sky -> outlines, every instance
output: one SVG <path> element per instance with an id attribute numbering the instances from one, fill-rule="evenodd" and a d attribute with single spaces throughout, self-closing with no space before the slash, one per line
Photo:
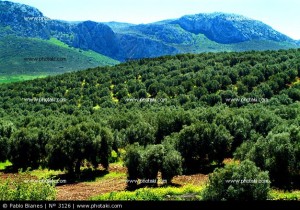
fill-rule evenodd
<path id="1" fill-rule="evenodd" d="M 295 39 L 300 39 L 300 0 L 9 0 L 11 1 L 25 4 L 36 7 L 46 16 L 52 19 L 56 19 L 72 21 L 90 20 L 100 22 L 106 22 L 113 21 L 133 23 L 137 24 L 153 22 L 168 19 L 178 18 L 184 15 L 192 14 L 218 12 L 233 13 L 239 14 L 254 19 L 259 20 L 269 25 L 275 29 Z"/>

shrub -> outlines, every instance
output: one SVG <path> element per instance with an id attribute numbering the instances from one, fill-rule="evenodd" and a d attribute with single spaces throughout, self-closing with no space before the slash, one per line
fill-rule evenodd
<path id="1" fill-rule="evenodd" d="M 54 186 L 46 183 L 38 182 L 27 182 L 27 183 L 20 179 L 12 180 L 9 179 L 4 181 L 5 180 L 0 179 L 0 200 L 21 201 L 36 201 L 55 200 L 56 196 L 56 191 Z"/>
<path id="2" fill-rule="evenodd" d="M 220 169 L 216 169 L 213 174 L 209 178 L 208 185 L 203 192 L 203 199 L 206 200 L 218 201 L 225 200 L 239 200 L 243 201 L 258 200 L 267 200 L 270 189 L 270 183 L 269 178 L 267 172 L 261 172 L 259 168 L 255 166 L 255 164 L 249 160 L 245 160 L 239 164 L 234 164 L 226 165 L 225 168 Z"/>

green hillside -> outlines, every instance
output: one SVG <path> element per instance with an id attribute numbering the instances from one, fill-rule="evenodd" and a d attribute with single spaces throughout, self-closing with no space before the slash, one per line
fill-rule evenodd
<path id="1" fill-rule="evenodd" d="M 100 66 L 117 64 L 119 62 L 99 54 L 92 51 L 86 51 L 72 48 L 61 42 L 53 38 L 49 40 L 43 40 L 32 38 L 24 38 L 12 36 L 7 36 L 0 38 L 0 76 L 19 75 L 32 75 L 32 76 L 60 74 L 61 73 L 67 72 Z"/>
<path id="2" fill-rule="evenodd" d="M 127 180 L 134 180 L 127 183 L 128 191 L 147 186 L 155 187 L 159 172 L 167 184 L 171 185 L 173 177 L 179 174 L 210 174 L 208 184 L 204 186 L 203 194 L 195 196 L 202 200 L 267 200 L 271 189 L 288 190 L 300 189 L 300 158 L 300 48 L 291 50 L 211 53 L 178 55 L 132 61 L 113 66 L 107 66 L 11 84 L 0 85 L 0 162 L 10 161 L 14 170 L 44 167 L 56 170 L 60 169 L 72 176 L 80 176 L 82 167 L 89 167 L 92 171 L 100 164 L 106 169 L 117 159 L 121 160 L 127 168 Z M 155 180 L 151 183 L 138 184 L 137 180 Z M 113 193 L 110 198 L 115 198 Z"/>
<path id="3" fill-rule="evenodd" d="M 229 22 L 223 22 L 223 18 L 217 19 L 217 23 L 219 20 L 223 23 L 218 23 L 209 24 L 210 21 L 203 21 L 207 24 L 207 28 L 211 27 L 211 29 L 205 33 L 201 32 L 201 26 L 202 22 L 196 15 L 191 17 L 194 20 L 188 23 L 187 24 L 183 17 L 177 20 L 168 20 L 147 24 L 133 25 L 121 23 L 106 23 L 118 36 L 120 38 L 122 47 L 127 51 L 126 58 L 142 58 L 157 57 L 160 55 L 173 55 L 183 53 L 223 52 L 238 52 L 255 50 L 256 51 L 288 49 L 299 48 L 299 46 L 296 42 L 285 36 L 273 30 L 266 25 L 262 26 L 261 23 L 251 21 L 245 25 L 242 23 L 231 23 L 239 25 L 236 29 L 232 29 Z M 275 37 L 262 36 L 265 32 L 270 31 Z M 236 34 L 245 35 L 249 35 L 246 39 Z M 224 41 L 235 37 L 236 41 Z M 220 14 L 218 15 L 226 17 L 229 14 Z M 255 34 L 256 38 L 248 38 Z M 261 24 L 261 27 L 257 28 L 255 27 Z M 198 27 L 198 31 L 192 31 Z M 206 28 L 204 23 L 202 28 Z M 214 25 L 218 25 L 218 27 L 213 27 Z M 212 39 L 213 35 L 216 39 Z"/>
<path id="4" fill-rule="evenodd" d="M 123 34 L 129 34 L 132 36 L 141 37 L 173 47 L 177 49 L 183 53 L 191 53 L 214 52 L 221 52 L 225 51 L 230 52 L 236 52 L 256 50 L 272 50 L 287 49 L 298 48 L 297 44 L 285 41 L 279 42 L 268 40 L 253 40 L 235 43 L 225 44 L 219 43 L 208 38 L 203 34 L 197 34 L 191 33 L 185 30 L 176 24 L 167 24 L 168 22 L 160 22 L 152 24 L 127 26 L 121 24 L 121 31 L 117 24 L 112 25 L 112 29 L 116 32 Z M 110 24 L 107 25 L 111 26 Z"/>

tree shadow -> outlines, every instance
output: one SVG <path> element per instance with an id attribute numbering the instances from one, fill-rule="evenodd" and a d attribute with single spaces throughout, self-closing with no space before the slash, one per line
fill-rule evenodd
<path id="1" fill-rule="evenodd" d="M 161 187 L 182 187 L 183 185 L 175 183 L 174 183 L 170 182 L 172 183 L 166 183 L 161 185 Z"/>
<path id="2" fill-rule="evenodd" d="M 100 178 L 104 176 L 109 173 L 109 171 L 104 169 L 100 170 L 102 169 L 84 168 L 86 169 L 81 170 L 80 174 L 70 173 L 65 173 L 56 175 L 52 175 L 46 178 L 49 180 L 61 180 L 56 182 L 55 181 L 56 186 L 66 185 L 68 184 L 72 184 L 80 182 L 90 182 L 94 181 L 98 178 Z M 4 169 L 0 170 L 0 172 L 4 173 L 5 174 L 16 174 L 20 171 L 12 166 L 8 166 Z"/>
<path id="3" fill-rule="evenodd" d="M 223 162 L 222 164 L 218 164 L 210 165 L 212 164 L 204 165 L 203 167 L 203 165 L 197 168 L 193 167 L 192 169 L 190 166 L 190 169 L 185 171 L 184 174 L 185 175 L 192 175 L 200 173 L 206 175 L 213 173 L 215 169 L 219 168 L 224 167 L 224 166 Z"/>
<path id="4" fill-rule="evenodd" d="M 133 191 L 143 188 L 152 188 L 169 187 L 182 187 L 182 185 L 180 184 L 170 182 L 166 183 L 163 183 L 159 184 L 159 182 L 157 183 L 147 183 L 131 184 L 127 184 L 126 189 L 128 191 Z"/>
<path id="5" fill-rule="evenodd" d="M 88 168 L 81 171 L 80 174 L 72 174 L 68 173 L 50 176 L 49 179 L 53 179 L 56 180 L 58 179 L 62 181 L 60 182 L 59 182 L 55 185 L 59 186 L 77 183 L 82 182 L 89 182 L 96 181 L 96 179 L 104 176 L 109 173 L 107 170 L 102 170 L 96 169 Z"/>
<path id="6" fill-rule="evenodd" d="M 300 190 L 300 173 L 299 175 L 293 176 L 292 179 L 293 180 L 292 185 L 292 189 L 296 190 Z"/>
<path id="7" fill-rule="evenodd" d="M 0 170 L 0 172 L 7 173 L 18 173 L 18 169 L 14 168 L 11 164 L 11 166 L 6 166 L 5 169 Z"/>

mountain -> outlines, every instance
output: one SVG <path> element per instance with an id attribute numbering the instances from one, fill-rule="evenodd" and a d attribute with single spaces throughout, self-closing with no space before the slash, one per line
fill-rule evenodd
<path id="1" fill-rule="evenodd" d="M 127 23 L 119 22 L 112 21 L 110 22 L 105 22 L 103 23 L 110 27 L 113 31 L 118 32 L 122 32 L 122 30 L 131 26 L 135 26 L 136 24 Z"/>
<path id="2" fill-rule="evenodd" d="M 51 20 L 43 15 L 40 11 L 35 8 L 20 4 L 0 0 L 0 75 L 27 74 L 55 74 L 107 65 L 114 65 L 120 62 L 111 58 L 95 52 L 93 46 L 89 45 L 82 41 L 79 49 L 75 47 L 80 44 L 75 41 L 71 44 L 69 40 L 73 36 L 72 32 L 75 24 L 79 35 L 85 34 L 84 39 L 93 38 L 96 34 L 90 37 L 88 35 L 89 28 L 84 28 L 89 24 L 73 23 L 69 23 L 61 21 Z M 38 61 L 47 58 L 64 58 L 64 62 L 58 61 Z M 103 24 L 96 24 L 104 27 L 103 31 L 107 30 L 112 32 L 110 28 Z M 99 43 L 104 48 L 109 48 L 102 43 Z M 104 40 L 107 40 L 106 37 L 100 37 Z M 74 39 L 81 40 L 74 36 Z M 92 43 L 89 39 L 87 43 Z M 25 60 L 28 58 L 32 61 Z"/>
<path id="3" fill-rule="evenodd" d="M 4 37 L 8 35 L 14 35 L 18 37 L 29 38 L 38 38 L 46 41 L 54 38 L 66 44 L 71 47 L 83 50 L 91 50 L 98 53 L 119 61 L 160 56 L 165 55 L 173 55 L 181 53 L 194 53 L 207 52 L 230 51 L 267 50 L 298 48 L 300 44 L 287 36 L 273 29 L 269 26 L 259 21 L 250 19 L 240 15 L 220 13 L 189 15 L 176 19 L 159 21 L 154 23 L 137 25 L 126 23 L 112 22 L 102 23 L 91 21 L 81 21 L 71 22 L 59 20 L 53 20 L 45 16 L 37 9 L 26 5 L 14 3 L 7 1 L 0 1 L 0 37 Z"/>
<path id="4" fill-rule="evenodd" d="M 50 39 L 50 33 L 48 25 L 48 18 L 43 16 L 43 14 L 36 8 L 21 4 L 4 1 L 0 1 L 0 27 L 6 27 L 6 34 L 1 31 L 0 36 L 4 36 L 8 34 L 13 34 L 24 37 L 33 37 L 45 39 Z M 36 21 L 28 20 L 30 17 L 36 18 Z"/>
<path id="5" fill-rule="evenodd" d="M 185 16 L 170 23 L 180 25 L 183 29 L 189 32 L 196 34 L 203 34 L 211 40 L 219 43 L 226 44 L 236 43 L 241 42 L 255 40 L 268 40 L 280 42 L 293 42 L 293 40 L 287 36 L 276 31 L 269 26 L 259 21 L 254 20 L 240 15 L 219 13 L 214 13 L 210 14 L 202 14 Z"/>

